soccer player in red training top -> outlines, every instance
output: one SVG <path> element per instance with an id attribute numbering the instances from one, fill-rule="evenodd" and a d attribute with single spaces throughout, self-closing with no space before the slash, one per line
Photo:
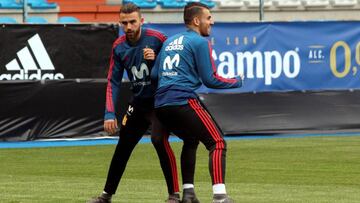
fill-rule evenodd
<path id="1" fill-rule="evenodd" d="M 235 202 L 226 195 L 225 180 L 226 144 L 222 133 L 209 113 L 199 100 L 195 92 L 202 84 L 211 88 L 237 88 L 242 86 L 242 79 L 239 77 L 231 79 L 225 79 L 216 74 L 216 68 L 212 56 L 212 48 L 210 42 L 205 37 L 210 35 L 211 27 L 214 23 L 209 9 L 206 5 L 199 3 L 189 3 L 184 10 L 184 21 L 189 30 L 175 35 L 165 41 L 156 61 L 155 68 L 151 76 L 158 75 L 158 86 L 155 97 L 155 102 L 156 114 L 161 122 L 171 131 L 184 140 L 184 145 L 188 145 L 197 144 L 199 139 L 206 147 L 209 152 L 209 170 L 211 175 L 213 187 L 213 203 L 230 203 Z M 185 184 L 192 184 L 191 180 L 183 180 Z M 194 160 L 187 160 L 195 163 L 195 157 L 188 156 Z"/>
<path id="2" fill-rule="evenodd" d="M 169 134 L 158 120 L 154 112 L 154 98 L 155 84 L 152 84 L 150 74 L 157 54 L 160 50 L 166 38 L 162 33 L 154 30 L 141 28 L 144 20 L 141 16 L 140 10 L 135 4 L 127 4 L 122 6 L 120 13 L 120 23 L 125 33 L 114 42 L 108 76 L 108 81 L 106 95 L 106 105 L 104 127 L 105 131 L 111 134 L 117 133 L 118 123 L 115 114 L 115 107 L 118 101 L 119 92 L 124 70 L 126 70 L 132 85 L 133 97 L 129 103 L 128 109 L 121 122 L 121 127 L 119 133 L 119 140 L 112 158 L 104 190 L 100 196 L 90 201 L 92 203 L 110 203 L 112 195 L 116 192 L 119 183 L 124 171 L 129 158 L 134 148 L 151 124 L 151 139 L 153 144 L 156 149 L 167 185 L 169 196 L 167 200 L 168 203 L 180 203 L 179 189 L 176 162 L 175 157 L 168 141 Z"/>

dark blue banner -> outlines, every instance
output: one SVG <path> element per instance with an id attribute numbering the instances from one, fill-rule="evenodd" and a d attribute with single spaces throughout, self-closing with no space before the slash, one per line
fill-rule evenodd
<path id="1" fill-rule="evenodd" d="M 345 22 L 290 22 L 258 23 L 216 23 L 213 27 L 210 39 L 213 45 L 213 57 L 216 63 L 218 72 L 223 77 L 229 78 L 239 74 L 244 74 L 246 79 L 243 87 L 235 90 L 225 90 L 229 92 L 247 92 L 313 90 L 323 90 L 356 89 L 360 88 L 360 39 L 360 22 L 352 21 Z M 148 24 L 147 26 L 164 32 L 169 36 L 187 29 L 181 24 Z M 209 92 L 214 90 L 202 89 Z"/>

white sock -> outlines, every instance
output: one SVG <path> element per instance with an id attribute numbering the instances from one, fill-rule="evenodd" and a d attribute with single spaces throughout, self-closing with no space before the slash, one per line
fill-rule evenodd
<path id="1" fill-rule="evenodd" d="M 105 198 L 106 199 L 111 200 L 112 196 L 113 195 L 106 193 L 108 192 L 103 191 L 101 195 L 101 197 Z"/>
<path id="2" fill-rule="evenodd" d="M 214 184 L 213 187 L 213 194 L 226 194 L 226 191 L 225 184 Z"/>
<path id="3" fill-rule="evenodd" d="M 187 189 L 194 188 L 194 185 L 192 184 L 183 184 L 183 189 Z"/>

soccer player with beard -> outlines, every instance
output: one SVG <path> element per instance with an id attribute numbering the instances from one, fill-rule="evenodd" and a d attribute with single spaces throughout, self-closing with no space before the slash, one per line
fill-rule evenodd
<path id="1" fill-rule="evenodd" d="M 211 27 L 214 23 L 209 9 L 206 5 L 199 3 L 188 3 L 184 9 L 184 20 L 185 24 L 189 29 L 185 32 L 179 33 L 169 38 L 165 41 L 157 59 L 151 76 L 158 79 L 158 86 L 155 96 L 155 108 L 156 114 L 161 122 L 171 131 L 181 138 L 184 142 L 184 147 L 189 148 L 194 145 L 195 150 L 199 140 L 203 143 L 209 152 L 209 169 L 212 180 L 213 190 L 213 203 L 233 203 L 234 201 L 227 196 L 225 184 L 226 143 L 223 137 L 223 133 L 218 127 L 210 114 L 199 100 L 195 92 L 202 84 L 210 88 L 237 88 L 242 86 L 242 79 L 240 76 L 236 78 L 228 79 L 223 78 L 217 74 L 215 65 L 212 56 L 212 48 L 210 42 L 205 37 L 209 36 L 211 31 Z M 181 166 L 183 178 L 183 184 L 190 190 L 193 186 L 193 174 L 188 174 L 188 172 L 194 173 L 195 161 L 196 157 L 194 153 L 185 159 L 181 159 Z M 186 188 L 184 190 L 183 202 L 188 202 Z M 187 169 L 187 165 L 193 165 L 192 171 Z"/>
<path id="2" fill-rule="evenodd" d="M 132 87 L 133 97 L 129 103 L 128 110 L 122 120 L 119 135 L 119 140 L 111 161 L 104 189 L 100 196 L 90 201 L 92 203 L 110 203 L 112 196 L 116 191 L 130 156 L 134 148 L 147 130 L 151 125 L 151 139 L 160 160 L 160 164 L 167 183 L 169 196 L 167 200 L 168 203 L 180 203 L 179 189 L 176 162 L 175 157 L 168 141 L 169 133 L 158 120 L 154 112 L 154 94 L 156 86 L 151 80 L 150 74 L 156 57 L 162 46 L 166 38 L 162 33 L 151 29 L 141 28 L 144 20 L 141 16 L 140 9 L 135 5 L 130 3 L 122 6 L 120 13 L 120 23 L 125 34 L 121 36 L 114 42 L 108 75 L 108 81 L 106 95 L 106 105 L 104 127 L 105 131 L 111 134 L 117 133 L 118 124 L 115 112 L 115 107 L 118 102 L 126 102 L 118 100 L 119 93 L 124 70 L 126 70 Z"/>

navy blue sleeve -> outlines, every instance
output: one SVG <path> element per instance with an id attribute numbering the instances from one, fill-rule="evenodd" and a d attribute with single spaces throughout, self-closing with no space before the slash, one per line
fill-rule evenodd
<path id="1" fill-rule="evenodd" d="M 160 63 L 160 58 L 159 54 L 156 58 L 154 65 L 152 68 L 151 73 L 151 80 L 155 83 L 157 83 L 158 79 L 159 68 L 161 67 L 159 67 Z M 158 53 L 161 54 L 161 52 Z"/>
<path id="2" fill-rule="evenodd" d="M 229 88 L 237 88 L 242 86 L 242 81 L 240 77 L 236 78 L 228 79 L 222 77 L 218 75 L 214 61 L 212 57 L 212 48 L 210 42 L 205 39 L 201 39 L 203 40 L 198 40 L 194 52 L 195 58 L 197 65 L 198 71 L 200 75 L 200 77 L 204 85 L 210 88 L 222 89 Z"/>
<path id="3" fill-rule="evenodd" d="M 152 83 L 153 83 L 155 87 L 157 87 L 158 79 L 159 68 L 160 62 L 160 56 L 163 50 L 162 49 L 163 43 L 167 38 L 167 36 L 165 35 L 163 35 L 162 38 L 157 38 L 157 43 L 158 45 L 156 50 L 154 50 L 156 54 L 156 56 L 154 64 L 151 70 L 151 75 L 150 75 Z"/>
<path id="4" fill-rule="evenodd" d="M 114 47 L 112 53 L 110 60 L 110 66 L 107 79 L 108 79 L 107 87 L 106 92 L 106 104 L 104 120 L 114 119 L 116 118 L 115 113 L 115 105 L 116 105 L 118 101 L 117 102 L 120 93 L 121 83 L 123 75 L 124 69 L 121 64 L 120 59 L 120 57 L 116 55 L 115 51 Z"/>

